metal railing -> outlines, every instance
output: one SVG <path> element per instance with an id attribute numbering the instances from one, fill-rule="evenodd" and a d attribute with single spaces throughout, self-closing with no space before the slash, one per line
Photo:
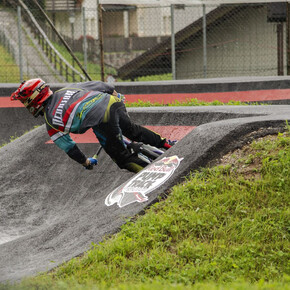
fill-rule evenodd
<path id="1" fill-rule="evenodd" d="M 38 40 L 38 44 L 41 46 L 42 50 L 46 55 L 49 59 L 50 62 L 59 73 L 62 76 L 64 76 L 66 81 L 75 81 L 78 75 L 79 80 L 85 80 L 85 77 L 68 62 L 55 48 L 32 14 L 25 4 L 21 1 L 18 2 L 22 7 L 25 12 L 27 17 L 24 17 L 32 31 L 34 37 Z"/>

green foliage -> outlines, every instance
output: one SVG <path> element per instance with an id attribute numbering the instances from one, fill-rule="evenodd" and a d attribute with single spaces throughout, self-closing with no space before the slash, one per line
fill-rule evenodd
<path id="1" fill-rule="evenodd" d="M 289 213 L 290 165 L 290 130 L 275 137 L 259 139 L 255 141 L 240 153 L 232 154 L 230 163 L 202 169 L 194 172 L 182 183 L 174 187 L 168 197 L 147 209 L 146 214 L 127 222 L 118 234 L 107 238 L 100 244 L 93 244 L 91 249 L 82 257 L 73 259 L 50 273 L 22 281 L 14 289 L 223 289 L 290 289 L 289 239 L 290 221 Z"/>
<path id="2" fill-rule="evenodd" d="M 14 136 L 10 136 L 10 138 L 9 142 L 0 144 L 0 148 L 6 145 L 11 142 L 12 142 L 20 137 L 21 136 L 17 136 L 16 132 Z M 37 126 L 34 126 L 31 130 L 36 128 L 40 126 L 39 125 L 35 125 Z M 29 132 L 30 130 L 26 131 L 21 135 L 23 135 Z"/>
<path id="3" fill-rule="evenodd" d="M 229 101 L 228 103 L 224 103 L 220 101 L 216 100 L 217 101 L 209 102 L 201 101 L 195 98 L 182 102 L 178 101 L 177 100 L 168 104 L 159 103 L 155 102 L 156 103 L 151 103 L 150 101 L 146 101 L 138 100 L 138 102 L 126 102 L 126 107 L 145 107 L 164 106 L 211 106 L 230 105 L 249 105 L 249 103 L 247 103 L 239 101 Z M 251 105 L 256 105 L 256 103 L 251 103 Z"/>
<path id="4" fill-rule="evenodd" d="M 133 80 L 135 81 L 159 81 L 168 80 L 172 80 L 172 74 L 170 73 L 166 74 L 158 75 L 154 75 L 138 77 L 137 78 Z M 132 81 L 130 80 L 123 80 L 126 81 Z"/>
<path id="5" fill-rule="evenodd" d="M 90 77 L 94 80 L 101 80 L 101 69 L 100 65 L 92 62 L 88 61 L 86 70 Z M 74 64 L 75 68 L 80 72 L 82 73 L 81 69 L 79 68 L 77 64 L 72 58 L 72 57 L 65 47 L 56 43 L 52 43 L 55 47 L 60 53 L 70 64 Z M 84 54 L 80 52 L 74 52 L 75 55 L 83 66 L 84 66 Z M 115 69 L 114 69 L 110 67 L 105 67 L 105 74 L 110 74 L 115 75 L 116 73 Z M 73 79 L 69 80 L 72 81 L 72 80 Z"/>
<path id="6" fill-rule="evenodd" d="M 19 68 L 15 63 L 12 57 L 6 49 L 1 45 L 0 46 L 0 64 L 1 62 L 0 69 L 0 82 L 3 83 L 11 82 L 12 83 L 16 83 L 20 81 L 20 73 Z"/>

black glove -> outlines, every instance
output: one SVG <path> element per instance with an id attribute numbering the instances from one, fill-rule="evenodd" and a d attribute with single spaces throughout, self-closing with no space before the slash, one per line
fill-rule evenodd
<path id="1" fill-rule="evenodd" d="M 143 144 L 144 143 L 138 142 L 139 143 L 135 142 L 131 142 L 131 143 L 127 145 L 127 148 L 137 154 L 138 153 L 141 151 Z"/>

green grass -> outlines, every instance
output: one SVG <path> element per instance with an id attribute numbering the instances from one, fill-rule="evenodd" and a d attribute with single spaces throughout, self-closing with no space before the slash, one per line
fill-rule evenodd
<path id="1" fill-rule="evenodd" d="M 155 75 L 154 75 L 138 77 L 135 79 L 133 80 L 136 81 L 159 81 L 168 80 L 172 80 L 172 74 L 170 73 L 167 74 Z M 123 80 L 126 81 L 130 82 L 132 80 Z"/>
<path id="2" fill-rule="evenodd" d="M 24 280 L 19 284 L 4 289 L 163 289 L 290 289 L 290 245 L 289 241 L 290 221 L 289 210 L 290 174 L 290 130 L 288 125 L 285 133 L 259 139 L 241 149 L 229 154 L 216 166 L 195 171 L 182 183 L 174 187 L 167 197 L 146 210 L 145 214 L 128 221 L 117 235 L 105 238 L 99 245 L 93 244 L 91 249 L 81 257 L 73 259 L 49 273 L 45 273 L 37 277 Z"/>
<path id="3" fill-rule="evenodd" d="M 0 46 L 0 83 L 8 83 L 6 82 L 16 83 L 20 81 L 20 73 L 19 68 L 15 63 L 15 62 L 12 57 L 5 48 L 1 45 Z"/>
<path id="4" fill-rule="evenodd" d="M 126 102 L 126 107 L 151 107 L 172 106 L 211 106 L 230 105 L 257 105 L 257 102 L 249 103 L 238 101 L 233 101 L 233 100 L 226 103 L 216 100 L 211 102 L 207 102 L 199 100 L 195 98 L 193 98 L 186 101 L 181 102 L 176 100 L 176 101 L 166 104 L 155 102 L 153 103 L 149 101 L 146 101 L 138 100 L 138 102 Z"/>
<path id="5" fill-rule="evenodd" d="M 100 64 L 98 64 L 88 61 L 87 64 L 87 68 L 86 70 L 89 75 L 92 79 L 93 80 L 101 80 L 101 69 Z M 56 43 L 53 43 L 54 46 L 67 61 L 71 64 L 74 62 L 75 66 L 76 69 L 83 74 L 82 70 L 78 67 L 77 62 L 73 61 L 72 57 L 65 47 Z M 80 52 L 74 52 L 75 55 L 83 66 L 84 66 L 84 54 Z M 116 73 L 115 69 L 109 67 L 105 67 L 104 70 L 105 70 L 105 74 L 111 74 L 115 75 Z M 72 81 L 72 79 L 69 80 Z"/>
<path id="6" fill-rule="evenodd" d="M 11 136 L 10 135 L 10 139 L 9 142 L 5 142 L 1 144 L 0 143 L 0 148 L 3 147 L 9 143 L 12 142 L 22 136 L 29 132 L 34 129 L 40 126 L 38 125 L 34 126 L 32 126 L 34 127 L 29 130 L 27 130 L 22 134 L 21 135 L 21 136 L 18 136 L 15 132 L 15 135 Z"/>

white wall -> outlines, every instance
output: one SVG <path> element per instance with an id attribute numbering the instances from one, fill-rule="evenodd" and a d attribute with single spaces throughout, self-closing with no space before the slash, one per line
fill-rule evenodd
<path id="1" fill-rule="evenodd" d="M 171 6 L 155 7 L 151 7 L 138 5 L 137 13 L 138 33 L 139 36 L 166 36 L 171 34 Z M 202 17 L 203 13 L 202 6 L 193 6 L 185 6 L 184 9 L 174 9 L 174 28 L 176 32 L 184 28 L 193 22 L 197 20 Z M 207 7 L 207 13 L 216 7 L 217 6 L 211 6 Z"/>
<path id="2" fill-rule="evenodd" d="M 277 75 L 277 41 L 276 24 L 267 22 L 267 11 L 266 6 L 258 8 L 250 7 L 210 30 L 207 34 L 207 77 L 218 77 L 241 76 L 257 75 L 262 76 Z M 177 61 L 176 65 L 177 71 L 176 75 L 178 79 L 198 78 L 203 78 L 203 56 L 202 37 L 198 37 L 196 40 L 185 47 L 181 57 Z M 284 34 L 284 55 L 286 52 L 286 34 Z M 286 55 L 283 60 L 286 62 Z"/>

